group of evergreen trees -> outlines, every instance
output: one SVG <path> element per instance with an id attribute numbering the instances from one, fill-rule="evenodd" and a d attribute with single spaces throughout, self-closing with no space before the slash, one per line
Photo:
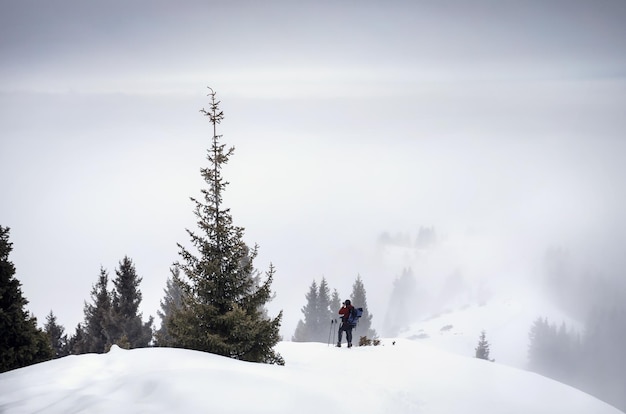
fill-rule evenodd
<path id="1" fill-rule="evenodd" d="M 187 230 L 191 240 L 190 248 L 179 244 L 181 260 L 174 264 L 158 314 L 162 321 L 161 329 L 153 333 L 153 317 L 144 323 L 138 311 L 142 298 L 139 288 L 140 278 L 131 259 L 126 256 L 119 264 L 110 290 L 108 272 L 101 267 L 99 276 L 91 291 L 91 303 L 85 303 L 83 322 L 79 323 L 74 334 L 68 338 L 52 310 L 48 316 L 43 330 L 37 327 L 36 318 L 25 311 L 26 300 L 22 295 L 19 281 L 14 277 L 15 269 L 9 258 L 12 246 L 9 240 L 9 229 L 0 226 L 0 372 L 67 355 L 91 352 L 102 353 L 115 344 L 125 348 L 145 347 L 150 345 L 178 347 L 204 351 L 247 361 L 284 364 L 283 358 L 273 349 L 280 339 L 279 333 L 282 311 L 274 319 L 268 316 L 264 305 L 274 297 L 270 287 L 276 270 L 271 263 L 264 279 L 253 265 L 259 247 L 250 248 L 243 241 L 244 228 L 234 225 L 229 209 L 223 206 L 223 193 L 227 184 L 220 172 L 235 150 L 226 148 L 216 130 L 223 117 L 214 92 L 210 89 L 210 109 L 200 111 L 209 118 L 213 128 L 211 146 L 207 152 L 208 166 L 200 170 L 207 186 L 201 190 L 203 200 L 192 198 L 199 231 Z"/>
<path id="2" fill-rule="evenodd" d="M 626 375 L 626 323 L 626 305 L 615 305 L 604 309 L 598 308 L 592 312 L 582 334 L 567 327 L 565 323 L 558 326 L 544 318 L 537 318 L 530 329 L 529 361 L 529 369 L 533 371 L 571 385 L 600 398 L 623 410 L 626 409 Z"/>
<path id="3" fill-rule="evenodd" d="M 93 286 L 91 293 L 92 303 L 86 303 L 84 309 L 85 321 L 77 327 L 75 337 L 67 344 L 71 346 L 70 352 L 76 354 L 88 352 L 97 353 L 105 352 L 114 344 L 126 349 L 146 347 L 151 343 L 153 332 L 153 317 L 149 318 L 148 322 L 142 322 L 142 314 L 137 312 L 143 296 L 138 288 L 142 278 L 137 275 L 134 264 L 130 258 L 126 256 L 119 262 L 119 266 L 115 272 L 116 276 L 113 282 L 113 289 L 108 291 L 109 279 L 108 273 L 105 268 L 101 268 L 97 283 Z"/>
<path id="4" fill-rule="evenodd" d="M 327 280 L 323 277 L 319 285 L 314 279 L 305 297 L 306 303 L 301 310 L 305 319 L 299 319 L 292 341 L 297 342 L 327 342 L 331 330 L 340 326 L 335 324 L 338 320 L 338 312 L 342 302 L 338 292 L 335 288 L 331 296 Z M 354 283 L 350 300 L 353 306 L 363 308 L 363 314 L 359 321 L 356 332 L 361 336 L 372 338 L 377 336 L 376 331 L 370 327 L 373 316 L 369 311 L 367 303 L 365 287 L 359 274 Z"/>
<path id="5" fill-rule="evenodd" d="M 104 268 L 100 269 L 99 277 L 91 292 L 92 303 L 85 303 L 84 310 L 84 321 L 78 324 L 74 334 L 69 337 L 65 332 L 65 328 L 57 322 L 57 318 L 52 311 L 47 315 L 43 330 L 50 353 L 46 359 L 63 357 L 72 354 L 95 353 L 104 353 L 114 344 L 124 348 L 139 348 L 149 346 L 152 341 L 153 333 L 152 325 L 154 320 L 151 316 L 147 322 L 142 322 L 142 314 L 137 311 L 143 297 L 138 287 L 142 279 L 137 275 L 134 264 L 130 258 L 124 257 L 116 271 L 116 277 L 113 281 L 113 290 L 108 290 L 109 280 L 108 273 Z"/>
<path id="6" fill-rule="evenodd" d="M 545 283 L 554 300 L 565 313 L 581 325 L 578 329 L 569 328 L 563 323 L 559 326 L 543 318 L 538 318 L 533 324 L 530 331 L 529 362 L 529 369 L 576 387 L 606 401 L 626 412 L 626 346 L 626 279 L 617 274 L 612 278 L 581 266 L 566 249 L 549 249 L 545 256 Z"/>

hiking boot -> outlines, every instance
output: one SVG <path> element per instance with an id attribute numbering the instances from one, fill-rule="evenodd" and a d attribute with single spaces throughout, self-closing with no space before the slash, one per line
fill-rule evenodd
<path id="1" fill-rule="evenodd" d="M 337 343 L 336 347 L 341 347 L 341 343 Z"/>
<path id="2" fill-rule="evenodd" d="M 350 344 L 349 342 L 347 346 L 349 347 L 347 348 L 349 348 L 353 347 L 352 346 L 351 342 Z"/>

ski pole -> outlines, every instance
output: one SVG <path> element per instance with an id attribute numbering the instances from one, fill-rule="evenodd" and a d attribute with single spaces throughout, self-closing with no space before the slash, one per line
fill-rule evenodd
<path id="1" fill-rule="evenodd" d="M 330 342 L 331 332 L 333 327 L 334 321 L 332 318 L 331 321 L 329 333 L 327 346 L 331 345 L 330 344 Z"/>

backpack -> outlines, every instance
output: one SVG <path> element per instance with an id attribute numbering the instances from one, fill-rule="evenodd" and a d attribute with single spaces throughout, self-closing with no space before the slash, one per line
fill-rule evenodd
<path id="1" fill-rule="evenodd" d="M 347 321 L 349 325 L 353 326 L 353 327 L 357 325 L 359 318 L 362 316 L 363 312 L 363 308 L 357 308 L 353 307 L 350 312 L 350 314 Z"/>

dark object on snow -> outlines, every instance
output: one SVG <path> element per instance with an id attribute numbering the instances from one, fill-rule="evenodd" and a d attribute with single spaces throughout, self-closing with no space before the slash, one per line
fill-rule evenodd
<path id="1" fill-rule="evenodd" d="M 363 308 L 354 308 L 354 307 L 350 310 L 350 314 L 347 320 L 347 323 L 353 327 L 355 327 L 358 323 L 359 318 L 362 316 L 363 312 Z"/>

